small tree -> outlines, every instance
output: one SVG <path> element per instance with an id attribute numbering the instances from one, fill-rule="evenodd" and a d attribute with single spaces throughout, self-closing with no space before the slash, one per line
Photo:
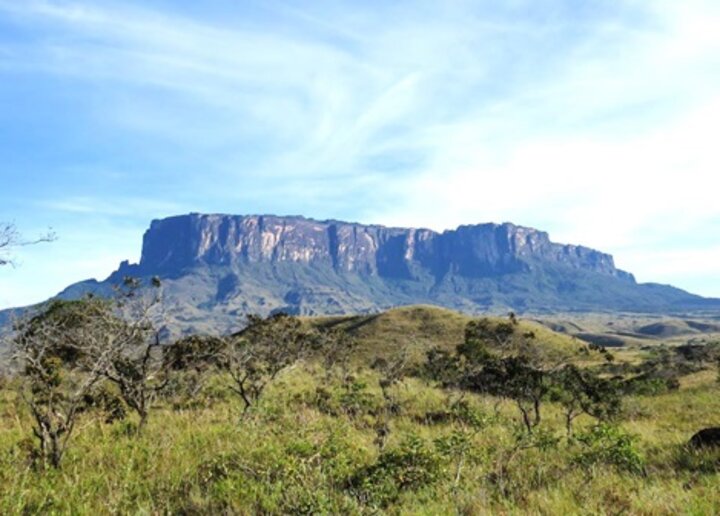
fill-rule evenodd
<path id="1" fill-rule="evenodd" d="M 146 304 L 138 293 L 140 282 L 128 279 L 121 290 L 122 295 L 113 302 L 90 297 L 80 301 L 53 301 L 41 312 L 17 324 L 14 345 L 24 381 L 21 395 L 29 407 L 35 423 L 34 433 L 39 441 L 39 456 L 43 462 L 58 467 L 67 446 L 78 417 L 93 402 L 95 386 L 104 378 L 115 384 L 123 401 L 140 416 L 139 431 L 145 426 L 151 403 L 166 382 L 166 362 L 160 360 L 160 334 L 152 323 L 149 309 L 154 303 Z M 153 279 L 153 285 L 158 288 L 160 283 Z"/>
<path id="2" fill-rule="evenodd" d="M 58 468 L 65 453 L 79 417 L 84 410 L 87 397 L 99 381 L 111 358 L 105 349 L 96 346 L 109 328 L 99 326 L 96 321 L 99 314 L 105 314 L 108 308 L 106 303 L 96 300 L 84 300 L 74 302 L 56 301 L 49 304 L 41 312 L 18 323 L 14 340 L 15 358 L 19 362 L 22 381 L 20 393 L 28 407 L 33 419 L 33 434 L 39 442 L 35 457 L 43 463 Z"/>
<path id="3" fill-rule="evenodd" d="M 336 328 L 317 328 L 309 333 L 309 347 L 313 356 L 318 358 L 324 372 L 321 384 L 316 387 L 315 394 L 318 408 L 329 413 L 337 414 L 342 413 L 353 417 L 366 410 L 372 402 L 372 397 L 366 390 L 367 385 L 350 372 L 351 359 L 358 342 L 346 331 Z M 333 388 L 339 384 L 339 397 Z"/>
<path id="4" fill-rule="evenodd" d="M 103 352 L 110 356 L 110 361 L 101 373 L 105 378 L 116 385 L 123 400 L 139 417 L 138 432 L 144 430 L 152 404 L 169 382 L 168 372 L 172 364 L 163 358 L 162 332 L 157 321 L 161 316 L 160 289 L 161 285 L 158 278 L 151 279 L 149 289 L 144 289 L 141 280 L 129 277 L 124 279 L 123 284 L 117 288 L 114 313 L 106 314 L 100 324 L 106 326 L 117 320 L 112 326 L 113 333 L 108 335 L 102 344 Z"/>
<path id="5" fill-rule="evenodd" d="M 568 437 L 573 436 L 573 421 L 581 415 L 585 414 L 604 422 L 608 421 L 618 415 L 621 409 L 621 396 L 617 384 L 611 380 L 601 378 L 590 371 L 581 369 L 574 365 L 567 365 L 554 374 L 551 399 L 560 403 L 564 407 L 565 424 Z"/>
<path id="6" fill-rule="evenodd" d="M 488 370 L 494 368 L 499 373 L 495 377 L 494 389 L 497 394 L 511 398 L 515 403 L 521 414 L 523 423 L 529 433 L 540 424 L 542 419 L 541 404 L 549 390 L 548 376 L 545 371 L 533 365 L 527 357 L 523 355 L 508 357 L 501 360 L 494 365 L 489 366 Z"/>
<path id="7" fill-rule="evenodd" d="M 438 382 L 443 388 L 458 387 L 464 383 L 465 364 L 461 362 L 461 356 L 450 352 L 439 347 L 435 347 L 426 352 L 426 360 L 422 366 L 421 373 L 426 380 L 430 380 Z"/>
<path id="8" fill-rule="evenodd" d="M 219 362 L 221 368 L 228 373 L 232 381 L 231 390 L 240 396 L 244 404 L 243 413 L 245 414 L 261 397 L 267 385 L 274 380 L 283 371 L 295 364 L 304 354 L 308 340 L 307 332 L 303 328 L 298 318 L 280 313 L 264 319 L 255 315 L 248 316 L 248 326 L 240 333 L 228 338 L 220 353 Z"/>
<path id="9" fill-rule="evenodd" d="M 472 407 L 467 401 L 462 400 L 451 406 L 453 418 L 457 428 L 450 434 L 435 440 L 436 447 L 439 452 L 455 461 L 455 467 L 453 489 L 457 489 L 460 483 L 463 468 L 467 460 L 475 460 L 479 459 L 478 450 L 473 441 L 476 435 L 485 429 L 491 420 L 488 416 Z"/>
<path id="10" fill-rule="evenodd" d="M 560 440 L 554 434 L 542 428 L 536 432 L 527 432 L 523 425 L 518 425 L 513 430 L 513 438 L 511 446 L 501 451 L 495 462 L 495 469 L 489 476 L 489 480 L 498 487 L 503 496 L 508 497 L 511 493 L 510 488 L 513 484 L 510 481 L 512 471 L 511 468 L 513 461 L 527 451 L 534 449 L 545 451 L 555 448 Z"/>
<path id="11" fill-rule="evenodd" d="M 463 387 L 514 400 L 520 413 L 524 427 L 530 432 L 541 423 L 541 404 L 549 389 L 549 382 L 541 348 L 533 332 L 522 331 L 516 318 L 511 318 L 509 322 L 504 321 L 496 323 L 488 319 L 481 319 L 468 323 L 465 334 L 465 340 L 457 349 L 463 368 L 461 380 Z"/>
<path id="12" fill-rule="evenodd" d="M 530 434 L 542 421 L 541 405 L 550 390 L 551 382 L 550 373 L 558 367 L 548 358 L 549 352 L 538 342 L 534 331 L 524 331 L 516 317 L 511 316 L 509 320 L 498 322 L 485 318 L 472 321 L 466 326 L 464 342 L 458 345 L 455 356 L 441 349 L 430 350 L 424 371 L 447 387 L 452 386 L 467 390 L 486 393 L 514 401 L 520 413 L 524 428 Z"/>

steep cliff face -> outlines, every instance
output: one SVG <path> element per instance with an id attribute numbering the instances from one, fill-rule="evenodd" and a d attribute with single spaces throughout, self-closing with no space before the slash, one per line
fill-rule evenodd
<path id="1" fill-rule="evenodd" d="M 381 226 L 354 224 L 336 221 L 317 221 L 299 217 L 206 215 L 192 214 L 153 221 L 144 238 L 140 269 L 147 274 L 178 271 L 204 264 L 238 266 L 261 263 L 297 263 L 331 268 L 337 273 L 354 273 L 382 278 L 413 279 L 419 274 L 428 274 L 439 280 L 448 273 L 470 278 L 488 277 L 531 270 L 536 263 L 550 263 L 633 281 L 632 276 L 615 268 L 612 256 L 583 247 L 551 243 L 547 233 L 510 224 L 486 224 L 460 227 L 455 230 L 438 233 L 425 229 L 390 228 Z"/>

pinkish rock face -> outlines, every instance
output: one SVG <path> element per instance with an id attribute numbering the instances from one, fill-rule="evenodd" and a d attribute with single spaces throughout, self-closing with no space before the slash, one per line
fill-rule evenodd
<path id="1" fill-rule="evenodd" d="M 455 230 L 439 233 L 424 229 L 395 228 L 330 221 L 318 221 L 296 217 L 207 215 L 191 214 L 153 222 L 144 239 L 141 267 L 148 271 L 178 270 L 198 264 L 235 265 L 258 263 L 297 263 L 330 266 L 337 272 L 410 279 L 420 269 L 436 276 L 451 272 L 470 277 L 478 277 L 523 271 L 533 261 L 549 262 L 623 278 L 627 274 L 616 269 L 611 256 L 587 248 L 552 243 L 547 233 L 510 224 L 486 224 L 460 227 Z"/>

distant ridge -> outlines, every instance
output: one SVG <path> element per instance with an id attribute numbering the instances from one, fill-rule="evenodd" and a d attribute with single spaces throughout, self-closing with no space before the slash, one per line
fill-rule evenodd
<path id="1" fill-rule="evenodd" d="M 236 327 L 244 314 L 251 312 L 264 314 L 279 310 L 300 314 L 339 314 L 372 312 L 394 306 L 427 303 L 472 313 L 486 312 L 629 311 L 657 313 L 720 308 L 720 300 L 705 299 L 669 286 L 637 283 L 632 274 L 616 268 L 612 256 L 586 247 L 553 243 L 546 232 L 509 223 L 466 225 L 440 233 L 426 229 L 386 227 L 330 220 L 320 221 L 298 216 L 197 214 L 193 213 L 153 221 L 144 236 L 140 263 L 124 263 L 103 283 L 92 280 L 70 286 L 60 296 L 71 299 L 86 292 L 109 293 L 111 285 L 128 276 L 163 278 L 165 301 L 173 325 L 183 331 L 220 331 Z"/>

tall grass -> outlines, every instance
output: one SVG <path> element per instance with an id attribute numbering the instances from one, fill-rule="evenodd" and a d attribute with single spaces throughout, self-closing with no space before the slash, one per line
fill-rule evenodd
<path id="1" fill-rule="evenodd" d="M 381 452 L 375 447 L 371 413 L 330 413 L 317 403 L 317 390 L 323 375 L 315 366 L 306 364 L 289 370 L 272 385 L 259 405 L 243 418 L 241 402 L 223 392 L 221 377 L 215 379 L 203 402 L 187 410 L 160 400 L 143 434 L 133 432 L 133 419 L 105 424 L 101 416 L 85 414 L 60 471 L 34 469 L 29 457 L 30 419 L 9 384 L 0 393 L 0 514 L 282 514 L 367 514 L 380 512 L 394 514 L 720 514 L 720 455 L 716 452 L 690 452 L 682 446 L 698 428 L 720 423 L 720 391 L 711 376 L 695 377 L 680 390 L 656 396 L 629 398 L 627 415 L 621 424 L 621 431 L 636 436 L 635 449 L 644 461 L 644 472 L 629 471 L 606 461 L 583 464 L 576 459 L 583 445 L 563 437 L 560 408 L 548 405 L 542 430 L 559 438 L 555 444 L 520 451 L 499 475 L 514 440 L 517 415 L 512 404 L 484 396 L 465 395 L 471 409 L 487 417 L 481 431 L 468 433 L 471 444 L 458 477 L 457 456 L 443 452 L 438 441 L 467 430 L 459 420 L 427 417 L 447 412 L 452 394 L 413 378 L 396 387 L 401 409 L 392 420 L 387 448 Z M 366 384 L 369 398 L 380 398 L 374 373 L 364 370 L 356 378 Z M 409 480 L 415 460 L 436 472 Z M 595 422 L 580 418 L 577 432 L 587 431 Z M 325 387 L 338 394 L 340 385 Z"/>

